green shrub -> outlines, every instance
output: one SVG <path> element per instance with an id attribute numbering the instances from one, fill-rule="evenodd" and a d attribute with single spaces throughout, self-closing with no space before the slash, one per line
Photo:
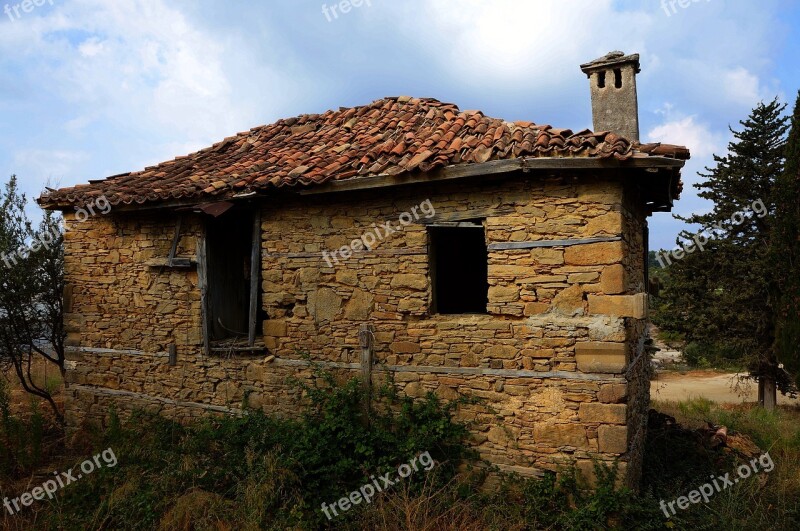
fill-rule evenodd
<path id="1" fill-rule="evenodd" d="M 0 377 L 0 476 L 7 478 L 16 478 L 36 467 L 41 462 L 45 427 L 45 420 L 36 402 L 31 399 L 31 411 L 27 419 L 21 419 L 11 414 L 10 405 L 10 390 L 6 381 Z"/>
<path id="2" fill-rule="evenodd" d="M 417 402 L 384 390 L 378 394 L 367 423 L 361 382 L 355 379 L 339 385 L 330 374 L 320 373 L 315 387 L 302 386 L 308 403 L 302 418 L 291 420 L 270 417 L 260 411 L 250 411 L 242 417 L 209 417 L 186 427 L 159 417 L 140 413 L 123 425 L 112 415 L 111 425 L 97 445 L 113 448 L 119 457 L 119 469 L 99 471 L 64 492 L 58 511 L 50 512 L 50 525 L 68 528 L 99 525 L 135 529 L 153 529 L 162 517 L 179 526 L 195 511 L 203 522 L 193 521 L 192 526 L 214 526 L 221 522 L 248 522 L 253 529 L 327 525 L 327 520 L 320 510 L 322 503 L 332 503 L 369 482 L 371 477 L 393 470 L 422 453 L 429 452 L 438 464 L 431 472 L 420 471 L 403 480 L 405 486 L 417 493 L 424 483 L 445 484 L 453 478 L 458 464 L 470 454 L 463 442 L 468 429 L 451 418 L 459 402 L 443 404 L 432 394 Z M 337 524 L 348 522 L 359 511 L 352 511 L 337 518 Z"/>

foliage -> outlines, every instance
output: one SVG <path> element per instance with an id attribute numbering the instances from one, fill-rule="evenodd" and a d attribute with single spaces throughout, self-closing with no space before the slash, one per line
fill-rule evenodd
<path id="1" fill-rule="evenodd" d="M 34 403 L 29 418 L 25 420 L 15 417 L 11 412 L 10 390 L 5 380 L 0 376 L 0 479 L 14 479 L 24 473 L 29 472 L 38 465 L 42 457 L 42 449 L 45 430 L 45 420 Z"/>
<path id="2" fill-rule="evenodd" d="M 783 362 L 791 375 L 795 384 L 800 384 L 800 273 L 798 269 L 800 265 L 800 92 L 792 117 L 790 134 L 787 142 L 785 171 L 778 176 L 774 194 L 776 211 L 770 257 L 775 270 L 775 298 L 777 299 L 776 352 L 778 359 Z"/>
<path id="3" fill-rule="evenodd" d="M 357 379 L 338 385 L 331 375 L 323 375 L 313 387 L 307 387 L 308 407 L 301 419 L 290 420 L 267 416 L 255 409 L 242 417 L 206 418 L 187 427 L 161 418 L 140 413 L 123 426 L 116 419 L 97 446 L 112 447 L 118 455 L 122 472 L 114 471 L 85 478 L 78 486 L 65 492 L 59 512 L 50 513 L 50 525 L 74 529 L 82 526 L 139 529 L 153 529 L 162 517 L 180 523 L 197 509 L 209 518 L 205 521 L 249 522 L 252 528 L 318 527 L 328 523 L 320 508 L 322 504 L 334 502 L 388 471 L 396 475 L 397 467 L 428 451 L 438 464 L 430 473 L 421 469 L 403 481 L 417 491 L 426 481 L 441 485 L 452 479 L 458 462 L 470 455 L 462 441 L 468 432 L 465 426 L 451 420 L 457 403 L 441 404 L 432 394 L 419 402 L 382 393 L 383 401 L 371 411 L 369 426 L 365 424 L 362 386 Z M 354 515 L 348 513 L 337 518 L 337 523 L 347 523 Z"/>
<path id="4" fill-rule="evenodd" d="M 24 212 L 28 200 L 18 189 L 16 177 L 12 176 L 0 195 L 0 367 L 11 366 L 26 392 L 47 400 L 59 421 L 63 418 L 48 389 L 37 384 L 32 375 L 34 360 L 44 360 L 57 366 L 63 373 L 64 365 L 63 291 L 64 287 L 62 231 L 57 219 L 51 212 L 46 212 L 39 226 L 34 228 Z M 33 242 L 37 242 L 37 251 L 24 250 Z M 45 246 L 40 245 L 42 241 L 50 242 Z"/>
<path id="5" fill-rule="evenodd" d="M 705 245 L 705 251 L 689 253 L 666 268 L 666 275 L 661 275 L 665 285 L 655 306 L 654 321 L 659 327 L 684 334 L 687 340 L 729 353 L 741 353 L 745 360 L 754 360 L 762 365 L 777 368 L 774 353 L 775 323 L 775 301 L 771 294 L 774 265 L 768 251 L 776 211 L 774 188 L 783 171 L 787 118 L 781 115 L 785 107 L 776 101 L 760 103 L 752 112 L 739 131 L 731 130 L 735 139 L 728 145 L 729 155 L 713 157 L 717 165 L 701 175 L 705 180 L 695 185 L 700 191 L 698 195 L 713 202 L 713 208 L 709 213 L 676 218 L 701 227 L 703 231 L 714 234 L 715 238 Z M 679 237 L 687 247 L 695 235 L 685 231 Z M 766 216 L 756 215 L 753 203 L 766 207 Z M 739 211 L 745 214 L 741 223 L 732 221 Z"/>

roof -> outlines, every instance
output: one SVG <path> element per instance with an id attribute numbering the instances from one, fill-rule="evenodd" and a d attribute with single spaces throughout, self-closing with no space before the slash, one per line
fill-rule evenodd
<path id="1" fill-rule="evenodd" d="M 683 147 L 658 144 L 639 144 L 610 132 L 574 131 L 521 121 L 511 122 L 489 117 L 478 111 L 461 111 L 457 106 L 432 99 L 394 97 L 375 101 L 369 105 L 289 118 L 235 135 L 198 152 L 134 172 L 117 175 L 106 179 L 46 193 L 38 199 L 42 206 L 54 208 L 87 202 L 102 195 L 114 205 L 144 204 L 179 199 L 225 199 L 254 192 L 263 193 L 270 189 L 319 185 L 323 183 L 384 175 L 391 176 L 423 172 L 454 165 L 476 164 L 523 157 L 544 158 L 590 158 L 622 161 L 651 156 L 689 159 L 689 151 Z"/>

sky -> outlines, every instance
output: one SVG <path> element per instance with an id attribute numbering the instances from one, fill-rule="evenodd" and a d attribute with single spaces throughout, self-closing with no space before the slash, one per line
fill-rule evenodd
<path id="1" fill-rule="evenodd" d="M 343 10 L 338 2 L 313 0 L 27 0 L 0 0 L 0 182 L 16 173 L 24 191 L 33 198 L 46 186 L 67 186 L 139 169 L 201 149 L 236 133 L 283 118 L 369 103 L 388 96 L 430 97 L 510 121 L 525 120 L 578 131 L 592 126 L 588 80 L 578 66 L 614 50 L 641 54 L 642 71 L 638 79 L 641 139 L 689 146 L 693 157 L 682 174 L 686 189 L 673 212 L 683 215 L 705 212 L 710 206 L 696 195 L 697 172 L 713 163 L 713 154 L 725 155 L 731 131 L 760 102 L 777 98 L 792 105 L 800 85 L 800 0 L 360 0 Z M 672 248 L 683 223 L 662 212 L 651 219 L 651 248 Z"/>

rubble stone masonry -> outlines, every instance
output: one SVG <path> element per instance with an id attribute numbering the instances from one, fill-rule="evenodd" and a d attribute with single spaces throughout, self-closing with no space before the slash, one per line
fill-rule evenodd
<path id="1" fill-rule="evenodd" d="M 259 353 L 204 353 L 197 268 L 176 269 L 163 265 L 171 247 L 177 214 L 156 211 L 116 212 L 71 226 L 66 238 L 68 359 L 67 420 L 73 428 L 84 422 L 106 423 L 112 404 L 123 417 L 139 407 L 182 419 L 215 413 L 239 413 L 246 406 L 281 415 L 296 414 L 301 394 L 286 378 L 313 378 L 306 356 L 350 377 L 360 372 L 359 325 L 369 322 L 375 330 L 373 381 L 383 383 L 388 377 L 404 394 L 419 398 L 432 391 L 447 401 L 464 395 L 482 399 L 461 408 L 458 419 L 471 423 L 471 442 L 484 458 L 504 469 L 531 475 L 574 463 L 590 474 L 593 459 L 616 461 L 632 486 L 638 481 L 648 401 L 647 366 L 643 351 L 646 310 L 644 216 L 631 186 L 609 175 L 549 177 L 521 173 L 510 178 L 447 182 L 384 190 L 275 198 L 259 203 L 262 223 L 262 304 L 268 318 L 260 325 Z M 505 250 L 490 248 L 488 310 L 485 315 L 432 315 L 427 222 L 483 219 L 487 244 L 601 238 L 601 242 Z M 329 268 L 321 252 L 336 250 L 388 220 L 399 228 L 398 216 L 429 198 L 437 214 L 400 228 L 371 251 L 361 252 Z M 194 257 L 202 225 L 200 215 L 185 214 L 177 256 Z M 177 366 L 169 366 L 168 350 L 177 347 Z"/>

